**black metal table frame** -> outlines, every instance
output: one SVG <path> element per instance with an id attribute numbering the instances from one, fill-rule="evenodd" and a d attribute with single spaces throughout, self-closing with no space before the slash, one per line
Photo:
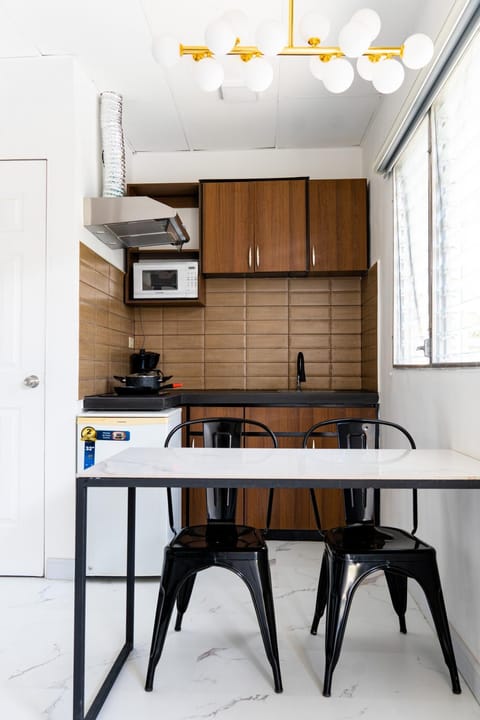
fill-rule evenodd
<path id="1" fill-rule="evenodd" d="M 74 595 L 74 641 L 73 664 L 73 720 L 94 720 L 100 711 L 134 644 L 134 607 L 135 559 L 136 487 L 176 487 L 189 486 L 185 477 L 177 478 L 110 478 L 78 477 L 76 487 L 75 554 Z M 85 644 L 86 629 L 87 507 L 88 487 L 127 488 L 127 538 L 126 573 L 125 641 L 112 666 L 92 701 L 88 710 L 85 714 Z M 252 486 L 251 480 L 235 480 L 235 487 Z"/>
<path id="2" fill-rule="evenodd" d="M 192 480 L 183 475 L 179 477 L 87 477 L 83 476 L 77 477 L 76 494 L 74 623 L 73 682 L 73 720 L 94 720 L 100 711 L 134 644 L 134 596 L 135 574 L 135 519 L 137 487 L 192 487 Z M 114 487 L 127 488 L 127 541 L 125 642 L 85 715 L 85 642 L 86 620 L 86 567 L 87 545 L 87 499 L 89 487 Z M 413 480 L 397 478 L 394 482 L 386 482 L 385 478 L 363 479 L 355 487 L 400 488 L 446 488 L 467 489 L 480 488 L 480 475 L 473 478 L 462 479 L 451 482 L 426 480 Z M 232 487 L 314 487 L 345 489 L 351 487 L 351 479 L 302 479 L 295 482 L 275 479 L 237 478 L 227 480 Z M 209 478 L 208 486 L 225 487 L 225 480 Z M 197 486 L 206 488 L 207 484 L 197 483 Z"/>
<path id="3" fill-rule="evenodd" d="M 125 642 L 111 668 L 85 715 L 85 645 L 86 623 L 86 567 L 87 545 L 87 497 L 88 487 L 100 487 L 108 484 L 78 478 L 76 491 L 75 575 L 74 610 L 73 696 L 73 720 L 94 720 L 100 711 L 120 671 L 133 647 L 134 635 L 134 594 L 135 572 L 135 531 L 136 487 L 128 487 L 127 516 L 127 545 Z M 108 482 L 109 486 L 119 487 L 116 482 Z"/>
<path id="4" fill-rule="evenodd" d="M 75 558 L 74 591 L 74 641 L 73 664 L 73 720 L 94 720 L 98 715 L 125 662 L 134 645 L 134 612 L 136 487 L 170 487 L 174 488 L 191 486 L 192 482 L 183 476 L 178 478 L 166 477 L 151 478 L 131 477 L 126 478 L 114 477 L 78 477 L 76 483 Z M 127 529 L 125 641 L 102 684 L 94 697 L 88 709 L 85 713 L 85 639 L 86 633 L 87 505 L 88 489 L 91 487 L 127 488 Z M 232 487 L 257 487 L 262 483 L 252 482 L 251 478 L 230 480 Z M 321 487 L 339 488 L 338 481 L 322 481 Z M 225 486 L 225 481 L 213 481 L 209 479 L 209 486 Z M 286 487 L 286 483 L 265 482 L 265 487 L 275 486 Z M 304 488 L 310 486 L 310 481 L 303 483 Z M 302 487 L 300 482 L 296 487 Z"/>

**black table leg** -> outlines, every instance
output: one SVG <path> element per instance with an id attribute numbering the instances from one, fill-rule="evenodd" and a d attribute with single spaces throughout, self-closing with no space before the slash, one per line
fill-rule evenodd
<path id="1" fill-rule="evenodd" d="M 75 550 L 76 554 L 75 571 L 74 640 L 73 699 L 73 720 L 94 720 L 100 711 L 120 671 L 133 647 L 134 629 L 134 593 L 135 571 L 135 518 L 136 488 L 128 488 L 127 534 L 126 617 L 125 642 L 103 683 L 93 700 L 88 712 L 84 715 L 85 671 L 86 590 L 87 514 L 87 481 L 78 478 L 76 498 L 76 525 Z"/>
<path id="2" fill-rule="evenodd" d="M 126 644 L 133 648 L 134 636 L 134 595 L 135 573 L 135 529 L 136 507 L 136 488 L 131 486 L 128 490 L 128 507 L 127 530 L 127 554 L 126 597 L 126 637 L 125 635 Z"/>
<path id="3" fill-rule="evenodd" d="M 86 593 L 86 549 L 87 509 L 87 488 L 83 480 L 78 479 L 76 489 L 75 551 L 74 603 L 74 640 L 73 663 L 73 720 L 84 720 L 85 656 Z"/>

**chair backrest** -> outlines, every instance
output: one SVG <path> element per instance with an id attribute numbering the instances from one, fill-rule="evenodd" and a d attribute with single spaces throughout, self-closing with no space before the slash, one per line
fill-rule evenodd
<path id="1" fill-rule="evenodd" d="M 380 427 L 389 427 L 401 433 L 406 439 L 411 449 L 417 449 L 414 440 L 410 433 L 402 426 L 396 423 L 384 420 L 361 418 L 340 418 L 318 422 L 310 427 L 304 435 L 303 447 L 307 448 L 310 440 L 314 441 L 314 437 L 329 438 L 336 438 L 338 447 L 350 449 L 374 449 L 380 447 Z M 344 493 L 346 524 L 379 522 L 380 506 L 380 491 L 371 489 L 346 489 Z M 418 509 L 417 490 L 413 488 L 412 495 L 413 533 L 415 533 L 418 525 Z"/>
<path id="2" fill-rule="evenodd" d="M 172 438 L 177 432 L 181 432 L 185 429 L 195 435 L 200 435 L 203 439 L 203 447 L 220 448 L 238 448 L 243 446 L 247 437 L 267 437 L 275 449 L 279 446 L 276 436 L 268 426 L 260 421 L 241 418 L 217 416 L 218 417 L 207 417 L 185 421 L 174 427 L 166 437 L 164 446 L 168 447 Z M 234 522 L 237 493 L 236 488 L 215 488 L 206 490 L 207 512 L 208 522 Z M 170 528 L 175 533 L 171 489 L 167 488 L 168 507 Z M 189 492 L 186 488 L 186 516 L 188 525 L 189 513 Z"/>

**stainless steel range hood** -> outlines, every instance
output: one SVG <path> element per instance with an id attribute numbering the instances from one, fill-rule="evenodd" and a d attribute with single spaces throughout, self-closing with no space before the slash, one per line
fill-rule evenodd
<path id="1" fill-rule="evenodd" d="M 100 240 L 112 249 L 163 245 L 171 245 L 179 247 L 190 240 L 189 236 L 181 220 L 173 208 L 149 197 L 123 196 L 119 197 L 100 197 L 84 199 L 84 226 Z"/>

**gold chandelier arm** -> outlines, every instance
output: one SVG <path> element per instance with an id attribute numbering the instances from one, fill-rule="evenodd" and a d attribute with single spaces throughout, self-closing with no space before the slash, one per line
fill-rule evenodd
<path id="1" fill-rule="evenodd" d="M 294 0 L 289 0 L 289 7 L 288 30 L 288 47 L 293 47 L 294 43 L 293 32 L 294 34 Z"/>
<path id="2" fill-rule="evenodd" d="M 287 45 L 277 54 L 280 56 L 318 56 L 327 61 L 334 57 L 343 57 L 344 53 L 336 46 L 299 46 Z M 388 47 L 390 46 L 369 47 L 363 54 L 372 60 L 390 57 L 402 57 L 404 45 Z M 205 46 L 188 46 L 180 44 L 179 49 L 180 56 L 187 55 L 193 56 L 194 60 L 198 61 L 206 57 L 214 57 L 214 53 Z M 253 58 L 262 56 L 261 51 L 255 46 L 243 46 L 238 43 L 227 55 L 236 55 L 247 61 Z"/>
<path id="3" fill-rule="evenodd" d="M 321 46 L 319 38 L 310 38 L 307 46 L 295 46 L 293 42 L 294 38 L 294 0 L 289 0 L 288 35 L 288 44 L 277 55 L 282 56 L 318 56 L 322 61 L 327 62 L 333 58 L 343 57 L 344 54 L 338 46 Z M 383 58 L 403 57 L 404 45 L 391 47 L 369 47 L 363 54 L 368 57 L 373 63 Z M 214 53 L 206 46 L 188 46 L 180 44 L 179 49 L 180 56 L 191 55 L 196 62 L 208 57 L 214 57 Z M 247 62 L 253 58 L 264 55 L 257 46 L 242 46 L 237 38 L 235 45 L 228 54 L 240 56 L 242 60 Z"/>

